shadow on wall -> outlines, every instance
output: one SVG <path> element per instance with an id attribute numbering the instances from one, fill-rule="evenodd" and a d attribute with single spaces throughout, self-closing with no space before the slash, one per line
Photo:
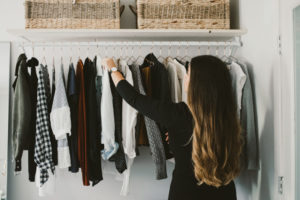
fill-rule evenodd
<path id="1" fill-rule="evenodd" d="M 260 119 L 264 124 L 262 130 L 258 131 L 259 135 L 259 142 L 258 140 L 259 148 L 259 156 L 260 170 L 251 170 L 243 171 L 239 177 L 235 180 L 237 189 L 238 197 L 239 200 L 250 200 L 254 199 L 265 200 L 271 200 L 274 196 L 272 191 L 270 190 L 270 186 L 274 185 L 274 170 L 275 163 L 274 156 L 275 158 L 274 149 L 275 140 L 274 135 L 274 101 L 269 101 L 267 107 L 268 108 L 264 114 L 264 119 Z M 254 87 L 253 88 L 255 110 L 256 122 L 258 122 L 258 113 L 259 113 L 256 100 L 256 94 L 255 87 L 256 89 L 254 78 L 253 67 L 250 63 L 246 62 L 251 82 Z M 273 69 L 272 79 L 271 77 L 270 89 L 268 89 L 270 97 L 274 97 L 274 86 L 273 82 L 275 73 Z M 241 196 L 247 194 L 247 196 Z"/>
<path id="2" fill-rule="evenodd" d="M 240 26 L 240 20 L 239 7 L 240 3 L 239 5 L 239 0 L 230 0 L 230 23 L 231 29 L 238 29 Z"/>

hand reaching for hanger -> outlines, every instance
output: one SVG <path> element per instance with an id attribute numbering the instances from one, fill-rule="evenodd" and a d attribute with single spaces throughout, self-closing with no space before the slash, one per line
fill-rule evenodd
<path id="1" fill-rule="evenodd" d="M 113 81 L 116 87 L 117 85 L 120 81 L 125 79 L 122 74 L 118 71 L 116 71 L 112 72 L 112 68 L 116 67 L 116 65 L 113 59 L 111 58 L 107 58 L 102 61 L 102 64 L 110 73 L 111 71 L 111 76 Z"/>

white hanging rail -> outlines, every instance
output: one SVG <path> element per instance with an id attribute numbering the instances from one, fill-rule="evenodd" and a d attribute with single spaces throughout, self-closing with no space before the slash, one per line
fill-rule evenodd
<path id="1" fill-rule="evenodd" d="M 133 46 L 138 48 L 142 46 L 162 46 L 169 47 L 167 46 L 177 47 L 181 47 L 200 46 L 204 46 L 231 47 L 241 47 L 243 43 L 239 40 L 240 41 L 231 41 L 225 42 L 211 41 L 207 42 L 197 41 L 189 41 L 191 42 L 183 41 L 168 41 L 170 42 L 162 41 L 148 41 L 138 42 L 134 41 L 120 42 L 111 41 L 89 42 L 20 42 L 18 43 L 19 47 L 74 47 L 85 46 L 90 47 L 94 46 L 101 47 L 112 47 L 116 46 L 120 47 Z"/>
<path id="2" fill-rule="evenodd" d="M 239 37 L 247 33 L 247 30 L 243 29 L 218 30 L 196 29 L 183 29 L 185 30 L 171 29 L 164 30 L 156 29 L 146 29 L 142 30 L 136 29 L 95 29 L 64 29 L 60 30 L 48 29 L 13 29 L 8 31 L 8 33 L 22 39 L 23 41 L 32 42 L 45 42 L 54 41 L 58 42 L 67 41 L 80 41 L 89 42 L 96 41 L 179 41 L 229 41 L 234 38 Z"/>

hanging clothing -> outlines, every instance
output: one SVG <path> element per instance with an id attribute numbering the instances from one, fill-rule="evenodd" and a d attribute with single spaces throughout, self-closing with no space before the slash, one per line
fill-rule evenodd
<path id="1" fill-rule="evenodd" d="M 160 100 L 166 102 L 171 102 L 171 96 L 170 89 L 168 72 L 163 64 L 159 62 L 153 53 L 146 55 L 144 62 L 140 67 L 140 69 L 147 68 L 145 67 L 150 67 L 151 69 L 151 81 L 152 93 L 151 97 L 155 99 Z M 168 131 L 167 129 L 158 123 L 159 128 L 165 151 L 166 157 L 168 159 L 172 158 L 173 156 L 169 149 L 168 142 L 167 144 L 165 132 L 166 134 Z"/>
<path id="2" fill-rule="evenodd" d="M 68 79 L 67 91 L 68 99 L 68 103 L 70 108 L 71 122 L 71 135 L 68 136 L 68 141 L 70 150 L 71 164 L 69 171 L 76 173 L 79 171 L 78 149 L 78 134 L 77 130 L 78 118 L 78 93 L 75 70 L 72 62 L 69 66 Z"/>
<path id="3" fill-rule="evenodd" d="M 137 143 L 138 145 L 147 146 L 149 145 L 149 141 L 148 141 L 146 129 L 145 124 L 144 116 L 140 115 L 139 119 L 140 118 L 138 129 L 139 135 L 138 133 Z"/>
<path id="4" fill-rule="evenodd" d="M 179 83 L 181 94 L 181 96 L 179 98 L 179 102 L 183 101 L 183 102 L 187 103 L 187 94 L 185 90 L 184 89 L 184 80 L 185 76 L 187 73 L 185 66 L 183 65 L 175 59 L 172 60 L 174 64 L 176 67 L 177 71 L 177 75 Z"/>
<path id="5" fill-rule="evenodd" d="M 125 154 L 131 159 L 136 157 L 135 148 L 136 145 L 135 140 L 135 129 L 137 117 L 137 111 L 129 105 L 126 101 L 122 100 L 122 127 L 123 145 Z M 127 80 L 133 87 L 133 84 L 134 86 L 132 73 L 127 64 L 125 60 L 121 60 L 120 62 L 121 70 L 124 75 L 126 81 Z"/>
<path id="6" fill-rule="evenodd" d="M 47 101 L 46 97 L 46 93 L 43 73 L 41 68 L 39 74 L 37 94 L 37 109 L 36 132 L 36 137 L 34 157 L 36 163 L 40 171 L 40 186 L 43 186 L 44 183 L 46 183 L 49 177 L 49 169 L 53 174 L 55 169 L 54 163 L 52 157 L 52 148 L 51 144 L 49 126 L 50 128 L 49 121 L 49 117 Z"/>
<path id="7" fill-rule="evenodd" d="M 143 81 L 143 83 L 145 90 L 146 94 L 150 96 L 152 95 L 152 86 L 151 75 L 151 71 L 150 67 L 146 67 L 142 69 L 141 69 Z M 144 124 L 144 116 L 142 119 L 142 123 L 140 127 L 140 134 L 139 141 L 139 145 L 144 145 L 148 146 L 149 144 L 149 142 L 147 136 L 146 128 Z"/>
<path id="8" fill-rule="evenodd" d="M 97 72 L 96 65 L 97 59 L 95 58 L 93 62 L 88 58 L 85 60 L 84 67 L 85 90 L 86 108 L 87 135 L 88 166 L 89 166 L 88 171 L 88 175 L 89 179 L 92 183 L 93 187 L 94 186 L 99 183 L 103 179 L 102 175 L 101 160 L 100 150 L 101 146 L 100 129 L 99 131 L 97 110 L 94 108 L 97 104 L 96 89 L 95 83 Z"/>
<path id="9" fill-rule="evenodd" d="M 103 71 L 101 61 L 102 60 L 98 58 L 96 62 L 97 74 L 95 82 L 96 86 L 96 91 L 97 105 L 96 110 L 97 108 L 97 124 L 100 137 L 100 150 L 102 151 L 104 148 L 104 146 L 101 141 L 102 141 L 102 137 L 101 133 L 102 131 L 101 114 L 101 108 L 102 90 L 102 81 Z"/>
<path id="10" fill-rule="evenodd" d="M 155 171 L 157 180 L 167 178 L 166 165 L 166 160 L 163 143 L 162 140 L 158 126 L 155 122 L 149 118 L 145 116 L 145 123 L 147 131 L 152 158 L 155 164 Z M 135 64 L 131 67 L 132 71 L 133 78 L 138 84 L 140 94 L 146 95 L 142 81 L 142 76 L 138 66 Z"/>
<path id="11" fill-rule="evenodd" d="M 242 62 L 237 63 L 241 68 L 245 74 L 247 78 L 247 79 L 243 88 L 242 95 L 240 118 L 243 132 L 244 137 L 245 135 L 244 155 L 244 163 L 246 169 L 251 170 L 257 170 L 261 167 L 259 166 L 258 143 L 258 131 L 256 120 L 256 114 L 255 101 L 253 93 L 253 85 L 248 72 L 247 65 Z"/>
<path id="12" fill-rule="evenodd" d="M 115 134 L 114 132 L 115 137 L 115 141 L 118 145 L 118 149 L 116 153 L 108 160 L 113 161 L 114 161 L 117 170 L 120 174 L 124 172 L 127 168 L 127 167 L 123 145 L 122 130 L 122 123 L 123 125 L 122 116 L 122 99 L 121 97 L 116 90 L 111 75 L 109 75 L 111 92 L 112 94 L 114 116 L 115 126 Z"/>
<path id="13" fill-rule="evenodd" d="M 175 103 L 157 100 L 147 96 L 138 93 L 134 89 L 126 80 L 123 80 L 118 83 L 117 88 L 118 91 L 123 98 L 127 102 L 136 109 L 143 114 L 158 122 L 167 128 L 169 132 L 169 142 L 175 157 L 175 167 L 169 193 L 169 200 L 180 200 L 188 198 L 190 200 L 197 200 L 202 197 L 205 199 L 221 199 L 236 200 L 236 193 L 235 186 L 233 181 L 227 185 L 218 188 L 209 186 L 204 183 L 199 186 L 195 177 L 192 160 L 192 141 L 185 145 L 190 139 L 192 137 L 194 125 L 193 117 L 188 107 L 185 103 Z"/>
<path id="14" fill-rule="evenodd" d="M 38 60 L 34 58 L 27 62 L 27 65 L 30 66 L 31 71 L 30 76 L 31 97 L 31 108 L 32 112 L 31 129 L 31 135 L 28 152 L 28 165 L 29 179 L 30 183 L 35 181 L 36 169 L 36 164 L 34 161 L 34 150 L 35 146 L 36 126 L 36 116 L 37 96 L 37 91 L 38 79 L 36 71 L 36 67 L 38 66 Z"/>
<path id="15" fill-rule="evenodd" d="M 52 108 L 50 116 L 52 130 L 55 136 L 58 141 L 57 143 L 58 159 L 58 167 L 62 169 L 70 167 L 71 163 L 69 147 L 67 137 L 68 134 L 71 135 L 71 124 L 70 109 L 68 103 L 65 86 L 64 80 L 63 69 L 62 65 L 61 68 L 57 70 L 57 76 L 55 76 L 55 71 L 54 74 L 53 82 L 55 85 L 55 90 L 53 96 L 53 101 Z"/>
<path id="16" fill-rule="evenodd" d="M 50 196 L 48 195 L 53 195 L 55 192 L 55 182 L 56 176 L 55 171 L 53 174 L 52 172 L 49 168 L 48 171 L 49 177 L 47 181 L 47 182 L 42 185 L 40 185 L 40 172 L 41 174 L 39 167 L 37 167 L 35 181 L 36 179 L 36 186 L 38 189 L 38 195 L 41 197 Z"/>
<path id="17" fill-rule="evenodd" d="M 83 64 L 81 60 L 79 60 L 77 64 L 76 76 L 78 85 L 77 87 L 79 90 L 78 111 L 78 124 L 77 128 L 78 134 L 78 157 L 82 173 L 83 185 L 85 186 L 89 186 L 88 169 L 88 163 L 87 140 L 88 140 L 87 135 L 87 131 L 86 110 L 85 88 L 84 73 Z"/>
<path id="18" fill-rule="evenodd" d="M 245 74 L 241 68 L 237 63 L 232 62 L 230 66 L 230 73 L 232 81 L 232 86 L 234 89 L 233 88 L 234 95 L 236 99 L 238 116 L 240 116 L 241 106 L 242 96 L 243 88 L 245 84 L 247 78 Z"/>
<path id="19" fill-rule="evenodd" d="M 27 64 L 26 62 L 27 58 L 25 54 L 21 54 L 18 59 L 16 66 L 15 74 L 16 78 L 13 85 L 14 91 L 13 110 L 12 114 L 13 126 L 13 130 L 12 142 L 14 155 L 15 167 L 15 172 L 17 173 L 21 171 L 21 162 L 23 150 L 27 149 L 30 143 L 31 133 L 30 133 L 32 118 L 32 113 L 35 113 L 31 110 L 32 108 L 31 92 L 30 83 L 30 79 L 27 68 Z"/>
<path id="20" fill-rule="evenodd" d="M 187 73 L 188 71 L 189 65 L 190 65 L 189 61 L 186 61 L 184 66 L 185 66 Z"/>
<path id="21" fill-rule="evenodd" d="M 67 134 L 71 135 L 71 121 L 69 104 L 68 104 L 65 86 L 63 79 L 63 74 L 62 69 L 58 69 L 55 82 L 55 89 L 54 98 L 52 106 L 51 115 L 50 113 L 51 125 L 52 129 L 55 136 L 57 140 L 63 139 L 66 138 Z"/>
<path id="22" fill-rule="evenodd" d="M 110 83 L 110 77 L 107 70 L 104 70 L 104 72 L 102 80 L 102 87 L 103 85 L 101 104 L 101 112 L 102 134 L 102 143 L 104 144 L 104 148 L 101 153 L 102 155 L 103 160 L 107 160 L 117 152 L 119 145 L 115 141 L 115 122 L 114 113 L 113 100 Z"/>
<path id="23" fill-rule="evenodd" d="M 168 57 L 166 63 L 166 68 L 169 75 L 169 80 L 170 88 L 171 98 L 172 102 L 176 103 L 181 102 L 182 98 L 182 91 L 181 87 L 178 76 L 180 75 L 176 72 L 178 71 L 177 68 L 176 64 L 174 63 L 172 58 Z"/>
<path id="24" fill-rule="evenodd" d="M 128 164 L 127 169 L 124 173 L 124 177 L 123 184 L 121 192 L 121 195 L 125 196 L 128 194 L 129 184 L 129 179 L 132 165 L 135 157 L 136 157 L 136 153 L 135 148 L 136 150 L 135 128 L 137 120 L 137 111 L 129 105 L 126 101 L 122 100 L 122 129 L 123 145 L 125 154 L 127 157 Z M 134 85 L 132 73 L 129 68 L 126 61 L 124 60 L 120 60 L 120 64 L 121 70 L 125 78 L 132 86 Z"/>
<path id="25" fill-rule="evenodd" d="M 139 113 L 137 113 L 137 117 L 135 129 L 135 136 L 136 142 L 135 140 L 136 147 L 135 152 L 136 150 L 136 155 L 139 155 L 139 149 L 138 149 L 140 133 L 142 132 L 141 129 L 142 124 L 145 128 L 145 123 L 143 119 L 143 116 Z M 131 70 L 133 81 L 133 85 L 136 91 L 139 92 L 139 87 L 137 78 L 135 77 L 134 70 L 133 68 L 137 66 L 133 65 L 129 65 L 129 69 Z M 146 132 L 145 130 L 145 134 L 147 134 Z"/>
<path id="26" fill-rule="evenodd" d="M 43 66 L 41 63 L 40 68 L 42 70 L 44 81 L 44 85 L 46 93 L 46 97 L 48 109 L 48 111 L 50 111 L 52 110 L 53 99 L 54 95 L 51 95 L 50 79 L 47 65 Z M 50 125 L 51 124 L 50 119 L 50 112 L 48 114 L 48 123 L 50 134 L 50 138 L 52 149 L 52 158 L 55 165 L 59 164 L 58 163 L 57 143 L 57 140 L 56 140 Z M 52 69 L 52 94 L 56 93 L 55 92 L 55 71 L 53 67 Z"/>

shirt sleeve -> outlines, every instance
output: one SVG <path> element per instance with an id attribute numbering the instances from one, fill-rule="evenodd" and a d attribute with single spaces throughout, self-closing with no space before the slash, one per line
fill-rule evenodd
<path id="1" fill-rule="evenodd" d="M 125 101 L 139 112 L 144 115 L 157 122 L 163 125 L 163 126 L 170 127 L 176 123 L 180 118 L 180 113 L 177 108 L 177 104 L 170 102 L 160 101 L 152 98 L 148 96 L 143 95 L 137 92 L 136 91 L 126 80 L 123 80 L 119 82 L 117 86 L 117 90 L 122 97 Z"/>

